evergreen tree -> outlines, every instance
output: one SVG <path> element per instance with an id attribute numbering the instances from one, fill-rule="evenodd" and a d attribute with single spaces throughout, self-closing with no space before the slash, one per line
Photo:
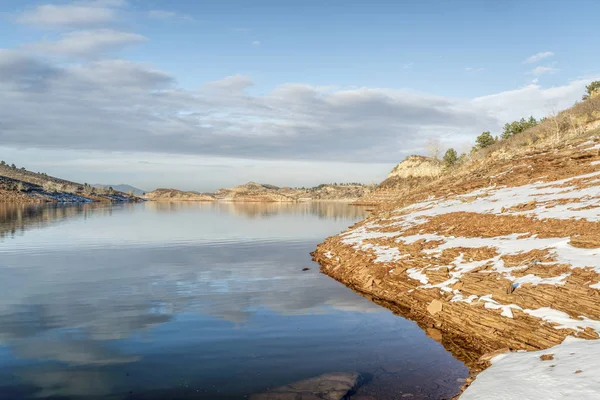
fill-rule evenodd
<path id="1" fill-rule="evenodd" d="M 583 97 L 583 101 L 588 99 L 597 92 L 600 92 L 600 81 L 594 81 L 587 85 L 586 88 L 586 93 Z"/>
<path id="2" fill-rule="evenodd" d="M 481 149 L 488 147 L 492 145 L 496 142 L 497 138 L 494 138 L 489 131 L 485 131 L 480 135 L 476 138 L 476 148 Z"/>
<path id="3" fill-rule="evenodd" d="M 446 152 L 443 157 L 443 161 L 445 166 L 448 167 L 452 166 L 457 163 L 458 157 L 457 153 L 453 148 L 449 148 Z"/>

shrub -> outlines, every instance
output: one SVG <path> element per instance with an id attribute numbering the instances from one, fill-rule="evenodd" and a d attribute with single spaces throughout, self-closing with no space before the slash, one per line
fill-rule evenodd
<path id="1" fill-rule="evenodd" d="M 484 132 L 476 138 L 476 149 L 482 149 L 490 146 L 497 142 L 497 138 L 493 137 L 489 131 L 485 131 L 487 132 Z"/>
<path id="2" fill-rule="evenodd" d="M 458 160 L 458 156 L 456 151 L 452 148 L 451 148 L 446 151 L 446 152 L 443 157 L 443 161 L 445 166 L 448 167 L 455 165 Z"/>

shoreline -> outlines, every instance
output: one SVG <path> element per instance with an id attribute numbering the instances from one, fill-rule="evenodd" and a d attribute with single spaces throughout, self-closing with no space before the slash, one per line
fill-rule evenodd
<path id="1" fill-rule="evenodd" d="M 358 204 L 352 204 L 357 199 L 324 199 L 302 200 L 279 201 L 275 200 L 228 200 L 224 199 L 206 200 L 184 199 L 151 199 L 145 198 L 143 199 L 149 202 L 161 202 L 165 203 L 170 202 L 202 203 L 254 203 L 277 204 L 301 204 L 319 202 L 325 203 L 328 202 L 332 202 L 347 203 L 350 205 L 363 206 Z"/>
<path id="2" fill-rule="evenodd" d="M 497 161 L 459 178 L 451 177 L 424 187 L 396 203 L 385 204 L 341 234 L 327 238 L 312 254 L 322 272 L 376 303 L 407 319 L 411 320 L 468 367 L 473 377 L 492 366 L 499 354 L 508 353 L 509 360 L 518 351 L 539 351 L 560 346 L 567 338 L 600 339 L 600 191 L 600 138 L 524 154 L 519 159 L 523 164 L 516 165 L 512 159 Z M 553 168 L 560 161 L 562 168 Z"/>

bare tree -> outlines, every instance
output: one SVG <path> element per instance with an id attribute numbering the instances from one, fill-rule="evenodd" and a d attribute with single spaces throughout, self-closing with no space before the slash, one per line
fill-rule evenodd
<path id="1" fill-rule="evenodd" d="M 439 160 L 441 148 L 440 142 L 438 138 L 431 138 L 427 140 L 426 146 L 428 154 L 429 157 L 435 160 Z"/>

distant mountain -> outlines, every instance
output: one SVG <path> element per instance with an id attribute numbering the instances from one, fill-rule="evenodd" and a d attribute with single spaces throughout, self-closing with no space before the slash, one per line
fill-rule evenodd
<path id="1" fill-rule="evenodd" d="M 148 192 L 146 191 L 138 188 L 127 184 L 107 185 L 108 184 L 94 184 L 91 186 L 98 188 L 105 188 L 112 187 L 114 190 L 126 193 L 129 193 L 132 189 L 134 194 L 134 195 L 139 196 L 144 195 L 142 194 Z"/>

